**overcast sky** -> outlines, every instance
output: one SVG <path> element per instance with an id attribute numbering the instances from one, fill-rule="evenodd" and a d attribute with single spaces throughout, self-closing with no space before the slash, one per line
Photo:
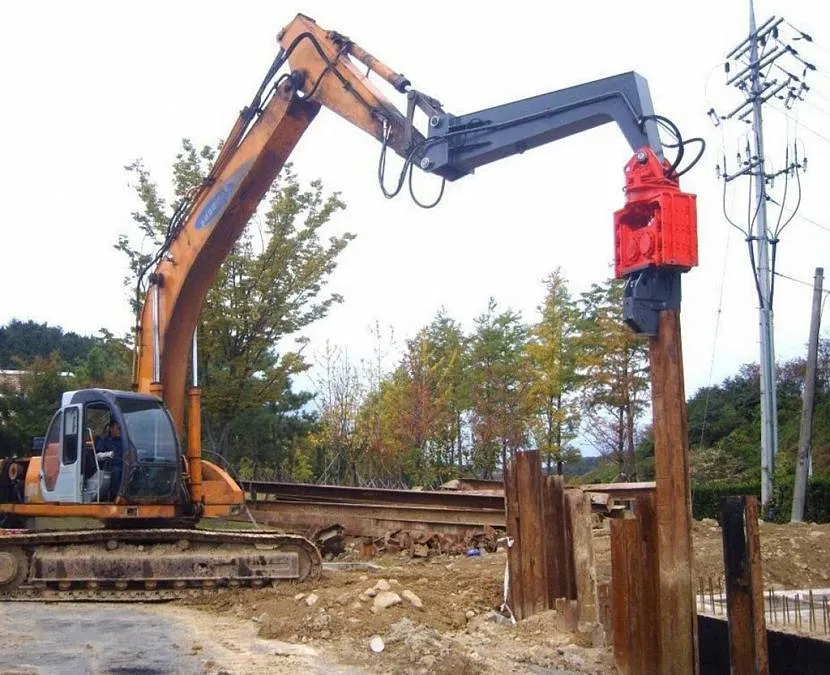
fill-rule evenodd
<path id="1" fill-rule="evenodd" d="M 747 32 L 748 2 L 733 0 L 584 2 L 326 2 L 96 2 L 6 2 L 0 10 L 0 127 L 4 139 L 0 181 L 3 197 L 0 278 L 0 322 L 29 318 L 88 335 L 102 327 L 123 335 L 133 323 L 121 284 L 126 260 L 111 247 L 118 235 L 134 228 L 129 214 L 136 205 L 123 167 L 140 156 L 162 184 L 169 182 L 169 168 L 183 136 L 202 144 L 224 139 L 240 108 L 248 103 L 276 52 L 275 34 L 300 11 L 345 34 L 459 114 L 633 69 L 647 77 L 656 111 L 673 119 L 686 136 L 704 135 L 710 143 L 706 156 L 681 185 L 699 196 L 700 267 L 684 276 L 683 321 L 687 393 L 707 384 L 714 353 L 713 382 L 734 373 L 739 364 L 758 359 L 757 305 L 743 238 L 728 226 L 721 213 L 722 185 L 714 176 L 723 137 L 704 115 L 712 104 L 723 110 L 737 99 L 724 85 L 722 58 Z M 341 191 L 349 208 L 332 223 L 331 233 L 348 230 L 359 235 L 344 254 L 331 285 L 346 301 L 308 332 L 317 351 L 329 339 L 359 357 L 372 354 L 369 327 L 377 321 L 404 340 L 429 321 L 441 306 L 469 329 L 491 295 L 531 320 L 542 297 L 541 279 L 560 265 L 576 294 L 611 275 L 614 210 L 622 205 L 623 166 L 632 154 L 617 129 L 610 125 L 483 168 L 448 188 L 439 208 L 423 212 L 404 194 L 391 202 L 381 195 L 376 179 L 379 144 L 333 114 L 323 110 L 291 157 L 302 179 L 321 178 L 327 189 Z M 793 43 L 818 64 L 809 105 L 799 106 L 799 135 L 809 157 L 800 212 L 828 229 L 797 219 L 783 233 L 779 254 L 779 272 L 809 283 L 830 252 L 830 212 L 823 201 L 830 158 L 830 37 L 823 3 L 807 0 L 756 3 L 759 23 L 775 12 L 815 37 L 816 44 Z M 779 278 L 774 299 L 777 358 L 786 359 L 804 354 L 809 322 L 811 288 Z M 766 146 L 774 166 L 781 167 L 786 139 L 796 128 L 780 112 L 769 111 Z M 736 218 L 746 220 L 747 185 L 736 180 L 726 196 Z M 728 157 L 733 158 L 740 130 L 726 129 Z M 438 186 L 429 178 L 417 182 L 424 200 Z"/>

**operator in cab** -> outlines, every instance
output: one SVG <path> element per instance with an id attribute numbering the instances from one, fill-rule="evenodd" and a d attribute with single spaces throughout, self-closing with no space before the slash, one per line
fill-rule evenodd
<path id="1" fill-rule="evenodd" d="M 123 469 L 123 449 L 121 435 L 121 429 L 119 423 L 113 419 L 106 426 L 104 435 L 99 438 L 96 444 L 96 454 L 99 460 L 110 459 L 110 500 L 114 500 L 119 492 Z"/>

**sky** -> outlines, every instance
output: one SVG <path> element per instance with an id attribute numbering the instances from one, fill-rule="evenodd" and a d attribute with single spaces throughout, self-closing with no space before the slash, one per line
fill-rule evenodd
<path id="1" fill-rule="evenodd" d="M 698 194 L 700 266 L 684 276 L 682 320 L 687 394 L 735 373 L 740 364 L 758 360 L 757 301 L 743 237 L 722 217 L 722 184 L 715 174 L 724 146 L 731 166 L 745 126 L 713 127 L 705 113 L 712 105 L 724 111 L 739 101 L 723 81 L 723 58 L 747 33 L 748 3 L 742 0 L 530 2 L 353 2 L 310 0 L 301 3 L 184 1 L 105 2 L 6 2 L 0 10 L 0 126 L 5 143 L 0 178 L 5 209 L 0 219 L 0 325 L 13 318 L 43 321 L 86 335 L 103 328 L 122 335 L 133 325 L 122 280 L 126 259 L 112 248 L 119 234 L 136 231 L 130 213 L 137 206 L 124 166 L 141 157 L 161 185 L 169 182 L 169 168 L 184 136 L 204 145 L 225 137 L 241 107 L 248 103 L 276 53 L 276 33 L 300 11 L 349 37 L 443 103 L 448 112 L 461 114 L 630 70 L 647 77 L 656 112 L 674 119 L 686 137 L 703 135 L 709 144 L 705 157 L 682 181 L 682 189 Z M 308 330 L 310 356 L 323 350 L 326 340 L 349 351 L 353 359 L 370 358 L 376 343 L 369 329 L 377 324 L 400 343 L 429 322 L 441 307 L 469 330 L 491 297 L 532 321 L 543 296 L 542 279 L 559 266 L 576 294 L 612 275 L 613 211 L 623 206 L 623 168 L 632 152 L 612 124 L 487 166 L 448 187 L 439 207 L 424 212 L 404 192 L 395 200 L 385 200 L 377 184 L 378 143 L 329 111 L 321 111 L 290 158 L 302 180 L 321 179 L 326 189 L 340 191 L 348 208 L 329 225 L 329 234 L 350 231 L 358 235 L 342 256 L 328 289 L 343 294 L 345 302 Z M 814 0 L 758 1 L 755 8 L 759 23 L 777 13 L 815 38 L 815 44 L 793 43 L 818 66 L 808 104 L 798 104 L 798 127 L 780 111 L 766 111 L 766 151 L 774 167 L 783 166 L 786 143 L 796 135 L 809 158 L 800 212 L 818 225 L 797 217 L 782 234 L 778 258 L 779 276 L 775 296 L 775 350 L 779 361 L 805 355 L 814 268 L 829 262 L 830 216 L 822 201 L 830 159 L 830 34 L 822 31 L 830 11 Z M 727 193 L 727 205 L 737 222 L 746 222 L 748 183 L 734 180 Z M 436 179 L 427 176 L 415 182 L 422 200 L 435 193 Z"/>

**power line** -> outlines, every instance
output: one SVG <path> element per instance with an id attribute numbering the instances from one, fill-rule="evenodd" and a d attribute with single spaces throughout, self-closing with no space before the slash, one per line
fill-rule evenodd
<path id="1" fill-rule="evenodd" d="M 817 131 L 806 124 L 802 120 L 795 118 L 786 111 L 779 108 L 775 105 L 772 105 L 768 108 L 786 117 L 797 124 L 800 127 L 805 129 L 824 141 L 830 143 L 830 138 Z"/>
<path id="2" fill-rule="evenodd" d="M 795 212 L 791 209 L 784 207 L 783 206 L 783 210 L 789 211 L 792 216 L 801 220 L 805 221 L 810 224 L 826 232 L 830 233 L 830 225 L 823 223 L 808 216 L 804 215 L 800 212 Z M 778 206 L 782 206 L 777 204 L 774 200 L 770 200 Z"/>
<path id="3" fill-rule="evenodd" d="M 830 115 L 830 111 L 826 110 L 823 108 L 815 104 L 810 101 L 805 99 L 803 102 L 808 106 L 825 115 Z M 812 89 L 809 91 L 813 91 Z"/>
<path id="4" fill-rule="evenodd" d="M 830 232 L 830 226 L 822 224 L 819 222 L 811 218 L 800 213 L 795 213 L 795 216 L 827 232 Z"/>
<path id="5" fill-rule="evenodd" d="M 699 444 L 699 448 L 703 448 L 708 412 L 717 346 L 719 334 L 719 329 L 722 316 L 722 310 L 727 266 L 729 251 L 729 246 L 731 239 L 731 231 L 727 228 L 727 240 L 724 249 L 724 254 L 717 312 L 713 338 L 712 349 L 706 394 L 704 402 L 704 407 Z"/>
<path id="6" fill-rule="evenodd" d="M 812 289 L 814 287 L 814 283 L 805 281 L 779 272 L 774 272 L 775 276 L 783 278 L 795 283 L 808 287 Z M 826 294 L 830 294 L 830 290 L 823 290 L 822 293 Z"/>

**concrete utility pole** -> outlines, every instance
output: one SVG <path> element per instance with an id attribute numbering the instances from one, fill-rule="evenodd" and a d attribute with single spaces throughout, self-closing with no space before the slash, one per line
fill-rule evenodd
<path id="1" fill-rule="evenodd" d="M 805 500 L 807 488 L 812 439 L 812 424 L 814 405 L 816 371 L 822 297 L 823 275 L 823 268 L 818 267 L 815 271 L 812 309 L 804 388 L 803 393 L 801 422 L 794 488 L 791 516 L 791 522 L 801 522 L 804 517 Z"/>
<path id="2" fill-rule="evenodd" d="M 774 463 L 778 445 L 776 374 L 774 350 L 772 298 L 771 291 L 771 271 L 769 265 L 769 253 L 770 241 L 767 223 L 767 203 L 760 73 L 758 39 L 753 0 L 750 0 L 749 26 L 752 112 L 752 154 L 757 160 L 757 170 L 752 172 L 757 206 L 757 232 L 756 243 L 758 268 L 756 273 L 759 301 L 760 355 L 761 423 L 762 463 L 762 504 L 765 508 L 771 499 L 773 488 Z"/>
<path id="3" fill-rule="evenodd" d="M 756 24 L 753 0 L 749 0 L 749 36 L 727 54 L 725 65 L 727 84 L 735 87 L 742 95 L 742 102 L 727 114 L 720 115 L 712 108 L 708 114 L 716 126 L 724 120 L 735 120 L 752 126 L 746 146 L 737 156 L 738 167 L 730 173 L 724 154 L 722 174 L 719 165 L 718 172 L 726 184 L 745 175 L 751 179 L 751 200 L 755 210 L 744 227 L 732 221 L 724 206 L 724 214 L 731 224 L 743 233 L 749 248 L 758 300 L 759 316 L 761 415 L 761 491 L 762 515 L 768 516 L 774 493 L 775 458 L 778 447 L 776 372 L 773 323 L 774 251 L 782 230 L 791 217 L 782 224 L 781 217 L 771 228 L 767 217 L 768 189 L 776 177 L 783 176 L 785 181 L 796 176 L 803 167 L 794 143 L 792 162 L 788 153 L 784 168 L 773 172 L 765 155 L 762 106 L 768 102 L 781 101 L 787 110 L 811 89 L 804 83 L 808 70 L 815 70 L 814 66 L 806 61 L 778 35 L 780 30 L 795 31 L 797 39 L 812 40 L 809 36 L 795 29 L 781 17 L 772 17 L 759 26 Z M 800 76 L 792 72 L 804 68 Z"/>

